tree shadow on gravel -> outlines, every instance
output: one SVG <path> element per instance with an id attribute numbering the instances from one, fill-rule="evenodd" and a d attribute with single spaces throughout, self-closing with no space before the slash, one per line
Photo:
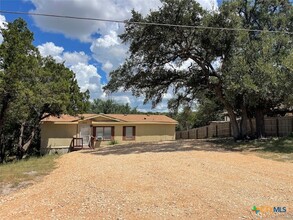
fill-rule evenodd
<path id="1" fill-rule="evenodd" d="M 93 151 L 84 151 L 81 153 L 88 153 L 98 155 L 120 155 L 131 154 L 150 153 L 173 152 L 196 151 L 204 151 L 227 152 L 241 152 L 241 150 L 236 148 L 227 147 L 224 145 L 219 144 L 210 142 L 206 140 L 178 140 L 176 141 L 155 142 L 147 143 L 133 143 L 121 145 L 107 146 L 97 149 Z"/>
<path id="2" fill-rule="evenodd" d="M 289 137 L 284 137 L 276 138 L 278 137 L 273 137 L 262 139 L 250 140 L 244 141 L 240 141 L 236 142 L 231 139 L 213 139 L 207 140 L 207 142 L 215 145 L 221 148 L 221 147 L 225 147 L 227 150 L 232 149 L 237 149 L 241 151 L 260 152 L 266 152 L 275 153 L 288 154 L 293 153 L 293 136 L 287 136 Z"/>

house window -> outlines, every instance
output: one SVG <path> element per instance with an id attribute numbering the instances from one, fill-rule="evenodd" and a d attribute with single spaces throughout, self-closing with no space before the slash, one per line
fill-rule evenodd
<path id="1" fill-rule="evenodd" d="M 104 140 L 113 140 L 114 138 L 114 127 L 95 127 L 95 132 L 94 132 L 96 139 L 102 138 L 100 139 Z"/>
<path id="2" fill-rule="evenodd" d="M 123 129 L 123 140 L 135 140 L 135 132 L 136 134 L 135 126 L 124 126 Z"/>

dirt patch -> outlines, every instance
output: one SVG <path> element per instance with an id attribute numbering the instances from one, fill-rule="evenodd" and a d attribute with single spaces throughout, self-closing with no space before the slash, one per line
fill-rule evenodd
<path id="1" fill-rule="evenodd" d="M 4 196 L 0 196 L 0 206 L 1 218 L 8 219 L 42 219 L 46 218 L 61 219 L 177 219 L 250 219 L 255 218 L 255 213 L 251 210 L 253 206 L 286 207 L 287 213 L 278 214 L 278 218 L 285 215 L 293 217 L 293 164 L 263 159 L 253 155 L 217 149 L 214 145 L 200 141 L 182 141 L 156 144 L 135 144 L 106 147 L 93 151 L 83 151 L 67 154 L 58 159 L 58 168 L 40 182 L 14 193 Z"/>
<path id="2" fill-rule="evenodd" d="M 33 180 L 29 180 L 12 183 L 0 183 L 0 197 L 6 195 L 17 192 L 18 191 L 22 189 L 24 189 L 28 187 L 33 185 L 42 180 L 43 176 L 36 176 Z M 27 172 L 27 175 L 31 175 L 33 176 L 37 175 L 37 172 L 35 171 L 31 171 L 33 172 Z"/>
<path id="3" fill-rule="evenodd" d="M 6 184 L 0 184 L 0 195 L 7 195 L 11 193 L 15 192 L 19 190 L 27 187 L 31 185 L 33 185 L 34 181 L 23 181 L 23 182 L 11 184 L 12 183 Z"/>

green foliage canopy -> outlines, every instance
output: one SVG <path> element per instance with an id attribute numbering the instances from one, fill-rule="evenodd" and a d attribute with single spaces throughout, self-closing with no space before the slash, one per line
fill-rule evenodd
<path id="1" fill-rule="evenodd" d="M 131 114 L 138 113 L 136 109 L 137 108 L 131 108 L 129 104 L 128 103 L 124 104 L 119 103 L 112 99 L 103 100 L 101 99 L 96 99 L 91 103 L 90 110 L 93 113 L 100 114 L 98 113 L 109 114 Z"/>
<path id="2" fill-rule="evenodd" d="M 0 143 L 0 161 L 1 163 L 8 154 L 15 154 L 17 150 L 21 155 L 27 151 L 34 141 L 38 143 L 39 137 L 37 134 L 41 120 L 51 115 L 59 115 L 64 113 L 75 114 L 83 112 L 88 108 L 89 104 L 88 100 L 89 96 L 88 92 L 80 92 L 74 73 L 62 64 L 56 62 L 51 58 L 42 58 L 37 49 L 33 44 L 33 34 L 28 28 L 24 20 L 20 19 L 16 19 L 13 23 L 8 23 L 7 28 L 1 30 L 3 37 L 3 42 L 0 46 Z"/>

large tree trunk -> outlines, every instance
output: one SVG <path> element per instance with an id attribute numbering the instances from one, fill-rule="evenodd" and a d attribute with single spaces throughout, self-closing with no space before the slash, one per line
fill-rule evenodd
<path id="1" fill-rule="evenodd" d="M 31 136 L 30 137 L 22 147 L 22 148 L 24 152 L 27 152 L 28 149 L 32 143 L 35 136 L 35 128 L 34 128 L 31 133 Z"/>
<path id="2" fill-rule="evenodd" d="M 22 159 L 23 157 L 30 147 L 35 137 L 37 130 L 40 125 L 41 120 L 42 120 L 50 116 L 52 114 L 44 114 L 43 112 L 39 113 L 36 112 L 37 115 L 38 113 L 38 117 L 37 122 L 34 123 L 33 126 L 32 130 L 30 131 L 30 135 L 28 139 L 24 142 L 24 137 L 25 123 L 21 123 L 19 140 L 18 141 L 18 159 Z"/>
<path id="3" fill-rule="evenodd" d="M 6 113 L 9 107 L 9 103 L 11 98 L 10 94 L 5 94 L 3 98 L 2 98 L 0 113 L 0 132 L 2 135 L 2 131 L 4 126 Z M 1 141 L 0 143 L 1 145 Z"/>
<path id="4" fill-rule="evenodd" d="M 227 111 L 229 115 L 232 129 L 232 135 L 234 139 L 235 140 L 239 140 L 241 137 L 240 130 L 238 124 L 236 115 L 233 110 L 234 109 L 228 108 L 226 108 Z"/>
<path id="5" fill-rule="evenodd" d="M 249 121 L 250 131 L 250 135 L 253 139 L 255 135 L 254 133 L 254 129 L 252 119 L 253 118 L 249 117 Z"/>
<path id="6" fill-rule="evenodd" d="M 19 160 L 23 158 L 24 153 L 22 149 L 23 140 L 23 136 L 25 123 L 23 122 L 22 124 L 21 122 L 20 133 L 18 141 L 18 148 L 17 157 Z"/>
<path id="7" fill-rule="evenodd" d="M 4 163 L 5 157 L 5 147 L 4 146 L 0 146 L 0 164 Z"/>
<path id="8" fill-rule="evenodd" d="M 222 92 L 220 85 L 215 88 L 215 93 L 216 95 L 220 100 L 223 104 L 229 115 L 232 129 L 232 135 L 235 141 L 241 138 L 240 134 L 240 130 L 237 122 L 237 118 L 232 106 L 225 98 Z"/>
<path id="9" fill-rule="evenodd" d="M 9 107 L 9 104 L 11 97 L 9 93 L 6 93 L 2 99 L 2 101 L 0 105 L 1 106 L 0 113 L 0 163 L 3 163 L 5 159 L 5 147 L 3 142 L 4 138 L 3 130 L 5 122 L 6 114 L 7 111 Z"/>
<path id="10" fill-rule="evenodd" d="M 0 144 L 0 164 L 4 163 L 5 159 L 5 145 L 3 143 L 4 136 L 2 133 L 0 136 L 1 141 L 0 139 L 1 146 Z"/>
<path id="11" fill-rule="evenodd" d="M 24 140 L 23 140 L 25 125 L 25 123 L 22 123 L 20 129 L 20 134 L 18 144 L 18 159 L 22 159 L 25 153 L 26 153 L 30 146 L 34 138 L 35 134 L 35 128 L 32 129 L 31 134 L 28 140 L 23 144 Z"/>
<path id="12" fill-rule="evenodd" d="M 239 140 L 241 137 L 238 124 L 237 119 L 235 114 L 233 112 L 232 116 L 230 113 L 229 116 L 231 121 L 232 133 L 234 140 Z"/>
<path id="13" fill-rule="evenodd" d="M 258 109 L 260 108 L 256 109 L 255 113 L 256 123 L 256 134 L 257 138 L 261 138 L 265 137 L 265 129 L 264 116 L 263 109 Z"/>

